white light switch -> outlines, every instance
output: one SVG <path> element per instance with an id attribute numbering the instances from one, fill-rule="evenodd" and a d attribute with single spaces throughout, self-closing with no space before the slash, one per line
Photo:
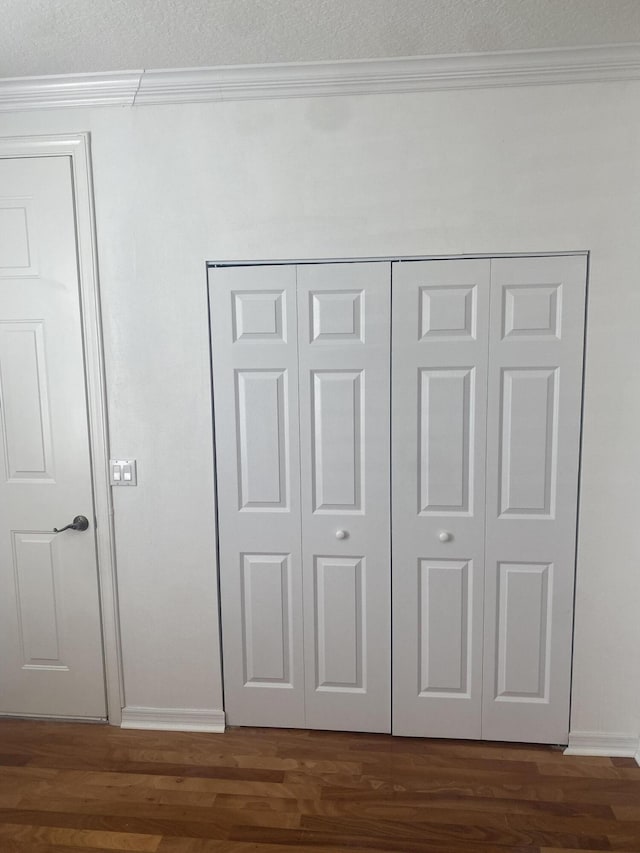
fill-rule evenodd
<path id="1" fill-rule="evenodd" d="M 110 462 L 110 483 L 114 486 L 133 486 L 137 485 L 137 469 L 136 460 L 128 459 L 129 460 L 113 459 Z"/>

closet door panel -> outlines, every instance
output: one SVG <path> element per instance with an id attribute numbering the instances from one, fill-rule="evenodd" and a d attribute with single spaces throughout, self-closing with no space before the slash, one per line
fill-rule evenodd
<path id="1" fill-rule="evenodd" d="M 300 524 L 297 321 L 296 312 L 296 272 L 294 266 L 211 268 L 209 278 L 218 505 L 221 601 L 226 714 L 229 725 L 304 726 L 304 682 L 302 644 L 302 590 Z"/>
<path id="2" fill-rule="evenodd" d="M 389 263 L 304 264 L 297 267 L 298 287 L 302 525 L 304 588 L 306 703 L 307 727 L 382 732 L 390 730 L 390 436 L 389 432 L 390 356 L 390 267 Z"/>
<path id="3" fill-rule="evenodd" d="M 487 339 L 489 303 L 489 260 L 454 260 L 393 263 L 392 398 L 393 631 L 393 733 L 434 737 L 481 737 L 482 637 Z"/>
<path id="4" fill-rule="evenodd" d="M 571 649 L 575 560 L 586 277 L 586 257 L 580 256 L 492 259 L 487 466 L 487 543 L 486 558 L 483 738 L 546 743 L 567 743 L 568 734 Z"/>

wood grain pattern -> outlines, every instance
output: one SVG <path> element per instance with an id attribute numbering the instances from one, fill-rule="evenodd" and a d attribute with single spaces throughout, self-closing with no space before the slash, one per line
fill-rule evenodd
<path id="1" fill-rule="evenodd" d="M 598 851 L 640 852 L 640 769 L 632 759 L 565 757 L 561 751 L 544 747 L 279 729 L 232 729 L 223 735 L 131 731 L 103 726 L 3 719 L 0 723 L 0 853 L 114 853 L 292 853 L 296 851 L 368 853 L 579 853 Z"/>

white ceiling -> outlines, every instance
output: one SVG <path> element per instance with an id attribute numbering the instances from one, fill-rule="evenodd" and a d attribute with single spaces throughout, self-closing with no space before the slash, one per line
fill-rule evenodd
<path id="1" fill-rule="evenodd" d="M 640 42 L 640 0 L 0 0 L 0 77 L 6 77 L 149 68 L 169 68 L 373 58 Z"/>

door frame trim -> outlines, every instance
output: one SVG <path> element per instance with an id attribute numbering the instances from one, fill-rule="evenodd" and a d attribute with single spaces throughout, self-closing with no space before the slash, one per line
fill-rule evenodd
<path id="1" fill-rule="evenodd" d="M 328 258 L 307 258 L 239 260 L 217 259 L 206 263 L 207 269 L 213 268 L 255 266 L 340 264 L 353 263 L 384 262 L 399 263 L 419 261 L 454 260 L 488 259 L 542 257 L 590 256 L 590 249 L 570 249 L 568 250 L 541 251 L 498 252 L 480 253 L 401 255 L 344 257 Z"/>
<path id="2" fill-rule="evenodd" d="M 96 550 L 103 648 L 104 674 L 108 723 L 120 726 L 124 696 L 118 603 L 112 494 L 109 482 L 109 439 L 96 236 L 89 132 L 67 134 L 0 137 L 0 159 L 61 156 L 70 157 L 75 215 L 79 291 L 87 402 L 88 426 L 95 519 Z"/>

